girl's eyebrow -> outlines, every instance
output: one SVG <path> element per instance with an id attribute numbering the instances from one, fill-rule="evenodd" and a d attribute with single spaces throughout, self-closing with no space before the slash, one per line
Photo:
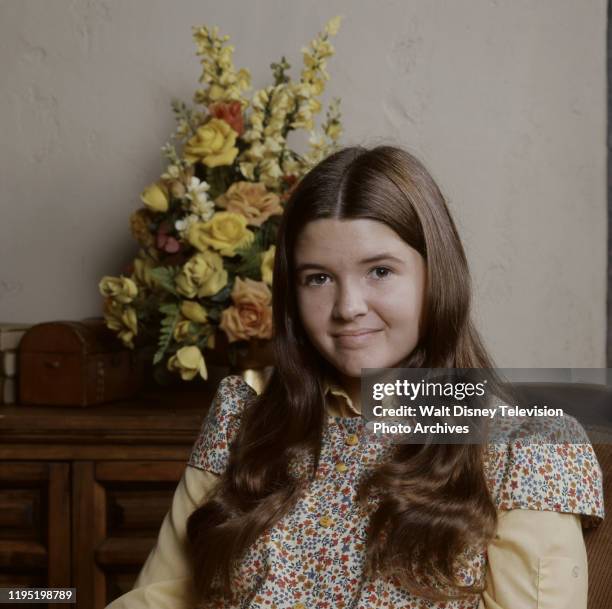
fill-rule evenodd
<path id="1" fill-rule="evenodd" d="M 365 264 L 382 260 L 393 260 L 402 265 L 403 261 L 392 254 L 386 252 L 379 254 L 363 259 L 358 264 Z M 309 262 L 305 262 L 298 265 L 295 270 L 298 273 L 304 270 L 311 269 L 324 269 L 325 266 L 315 263 Z"/>

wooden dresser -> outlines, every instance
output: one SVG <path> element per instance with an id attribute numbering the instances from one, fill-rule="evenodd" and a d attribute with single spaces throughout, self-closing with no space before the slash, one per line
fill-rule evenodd
<path id="1" fill-rule="evenodd" d="M 0 587 L 70 587 L 77 588 L 77 609 L 102 609 L 112 600 L 131 588 L 140 569 L 153 545 L 217 385 L 212 383 L 196 391 L 156 390 L 141 394 L 137 399 L 84 408 L 74 407 L 0 406 Z M 70 604 L 17 605 L 21 607 L 76 607 Z"/>

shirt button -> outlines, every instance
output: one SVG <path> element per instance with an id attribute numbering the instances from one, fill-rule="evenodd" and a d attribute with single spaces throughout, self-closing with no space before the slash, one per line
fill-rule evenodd
<path id="1" fill-rule="evenodd" d="M 329 516 L 324 516 L 320 518 L 319 523 L 320 525 L 324 527 L 328 527 L 332 525 L 333 521 Z"/>
<path id="2" fill-rule="evenodd" d="M 336 463 L 335 468 L 338 473 L 344 473 L 348 470 L 348 466 L 343 462 L 339 461 L 341 462 Z"/>
<path id="3" fill-rule="evenodd" d="M 358 444 L 359 440 L 358 436 L 355 434 L 348 434 L 345 440 L 345 443 L 350 446 L 354 446 Z"/>

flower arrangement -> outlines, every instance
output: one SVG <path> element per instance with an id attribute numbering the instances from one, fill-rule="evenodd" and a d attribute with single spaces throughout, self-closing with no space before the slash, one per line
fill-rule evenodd
<path id="1" fill-rule="evenodd" d="M 341 17 L 334 17 L 302 52 L 304 65 L 298 83 L 291 80 L 286 59 L 271 64 L 275 84 L 257 90 L 249 100 L 244 93 L 252 87 L 248 69 L 234 69 L 232 44 L 227 46 L 228 36 L 219 37 L 218 28 L 193 27 L 193 36 L 203 69 L 191 107 L 175 98 L 171 104 L 177 123 L 176 130 L 161 150 L 168 164 L 158 180 L 145 188 L 140 197 L 143 205 L 130 216 L 131 233 L 140 246 L 137 256 L 120 277 L 104 276 L 98 286 L 104 300 L 104 321 L 127 347 L 155 345 L 153 364 L 180 375 L 182 379 L 207 378 L 205 350 L 214 348 L 219 331 L 227 337 L 229 362 L 235 363 L 238 353 L 245 353 L 250 341 L 270 339 L 273 333 L 271 291 L 276 236 L 284 205 L 294 187 L 308 170 L 337 148 L 341 131 L 339 97 L 332 100 L 321 128 L 315 128 L 314 118 L 321 110 L 320 97 L 330 76 L 326 70 L 327 59 L 335 53 L 329 38 L 337 34 Z M 307 152 L 302 156 L 289 147 L 286 136 L 295 129 L 308 132 Z"/>

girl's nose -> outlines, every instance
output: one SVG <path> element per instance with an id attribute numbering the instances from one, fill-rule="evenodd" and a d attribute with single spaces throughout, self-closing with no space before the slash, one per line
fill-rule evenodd
<path id="1" fill-rule="evenodd" d="M 354 284 L 350 285 L 343 285 L 338 284 L 333 312 L 333 316 L 337 319 L 350 320 L 359 315 L 367 312 L 367 302 L 365 297 L 361 290 L 360 286 Z"/>

